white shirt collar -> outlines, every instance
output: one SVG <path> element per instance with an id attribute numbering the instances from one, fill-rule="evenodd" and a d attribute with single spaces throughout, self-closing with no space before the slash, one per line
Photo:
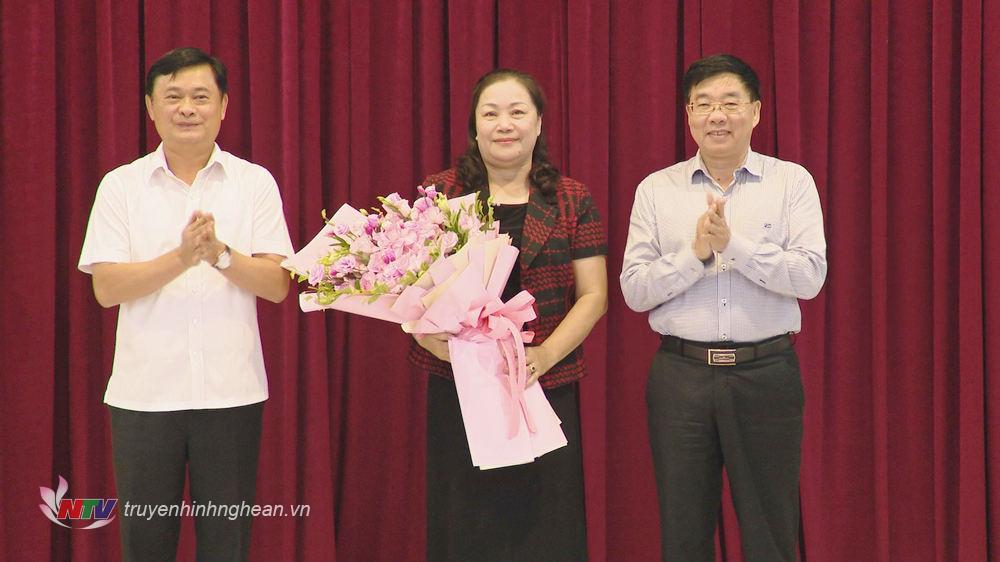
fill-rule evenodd
<path id="1" fill-rule="evenodd" d="M 165 156 L 163 143 L 161 142 L 151 155 L 150 163 L 144 177 L 147 182 L 152 178 L 154 173 L 158 170 L 162 170 L 167 175 L 173 175 L 168 166 Z M 218 144 L 214 142 L 212 152 L 208 161 L 202 171 L 211 169 L 217 165 L 224 174 L 226 166 L 225 152 L 221 150 Z"/>

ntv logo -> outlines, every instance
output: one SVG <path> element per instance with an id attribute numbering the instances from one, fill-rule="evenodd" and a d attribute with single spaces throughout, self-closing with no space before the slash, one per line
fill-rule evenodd
<path id="1" fill-rule="evenodd" d="M 84 529 L 96 529 L 109 524 L 114 518 L 113 512 L 118 500 L 114 498 L 104 499 L 68 499 L 63 497 L 68 489 L 68 484 L 63 477 L 59 475 L 59 484 L 56 492 L 44 486 L 39 487 L 41 497 L 45 503 L 39 505 L 43 514 L 54 523 L 67 528 Z M 86 520 L 95 519 L 93 523 L 84 527 L 73 527 L 60 521 L 65 519 L 74 520 Z"/>

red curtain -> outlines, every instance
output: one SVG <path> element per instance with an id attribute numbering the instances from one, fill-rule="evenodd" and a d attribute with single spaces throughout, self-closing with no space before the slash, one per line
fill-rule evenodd
<path id="1" fill-rule="evenodd" d="M 986 102 L 1000 98 L 999 3 L 968 0 L 863 1 L 691 0 L 685 2 L 376 0 L 285 3 L 175 0 L 143 3 L 2 0 L 0 12 L 0 248 L 4 257 L 0 300 L 0 557 L 7 560 L 117 560 L 117 525 L 87 531 L 58 528 L 38 513 L 39 489 L 67 477 L 70 497 L 114 497 L 107 408 L 101 402 L 113 354 L 116 311 L 99 309 L 88 278 L 75 269 L 97 183 L 105 172 L 152 149 L 158 141 L 141 104 L 142 78 L 151 61 L 174 46 L 195 45 L 221 57 L 230 68 L 230 106 L 219 141 L 225 149 L 268 167 L 279 181 L 295 247 L 301 247 L 321 226 L 320 210 L 394 191 L 409 194 L 426 174 L 445 168 L 464 147 L 469 94 L 476 77 L 500 64 L 537 75 L 550 101 L 543 125 L 557 166 L 590 186 L 609 231 L 610 311 L 586 343 L 590 375 L 581 385 L 590 559 L 648 561 L 659 559 L 658 517 L 645 422 L 644 377 L 657 341 L 642 316 L 628 311 L 616 286 L 634 189 L 644 175 L 694 154 L 677 91 L 684 68 L 702 55 L 731 51 L 760 72 L 764 105 L 753 148 L 804 164 L 816 178 L 825 211 L 830 270 L 825 290 L 803 306 L 803 333 L 797 338 L 807 395 L 802 482 L 802 558 L 812 562 L 986 561 L 1000 538 L 1000 368 L 1000 251 L 1000 120 Z M 394 325 L 332 313 L 303 315 L 292 296 L 283 305 L 259 305 L 271 397 L 267 402 L 257 499 L 260 504 L 310 504 L 310 516 L 255 519 L 253 560 L 421 561 L 424 548 L 424 377 L 404 362 L 406 338 Z M 719 561 L 741 561 L 734 513 L 727 503 L 721 518 Z M 180 559 L 194 556 L 190 520 L 185 522 Z"/>

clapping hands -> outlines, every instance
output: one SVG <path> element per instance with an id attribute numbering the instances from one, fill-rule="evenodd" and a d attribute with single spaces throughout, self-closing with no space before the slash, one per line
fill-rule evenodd
<path id="1" fill-rule="evenodd" d="M 195 210 L 181 234 L 181 243 L 178 250 L 182 262 L 188 267 L 196 266 L 200 261 L 205 261 L 211 265 L 215 263 L 220 253 L 225 249 L 225 245 L 216 239 L 214 219 L 213 214 Z"/>
<path id="2" fill-rule="evenodd" d="M 728 245 L 730 238 L 730 231 L 726 220 L 724 211 L 726 202 L 724 198 L 715 196 L 710 193 L 706 193 L 707 210 L 699 218 L 697 223 L 695 237 L 692 248 L 699 259 L 704 262 L 708 262 L 716 252 L 723 252 Z"/>

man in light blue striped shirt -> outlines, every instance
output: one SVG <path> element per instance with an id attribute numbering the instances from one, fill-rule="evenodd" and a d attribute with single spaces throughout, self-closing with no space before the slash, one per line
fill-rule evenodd
<path id="1" fill-rule="evenodd" d="M 794 561 L 798 531 L 798 488 L 801 445 L 803 396 L 797 358 L 788 335 L 800 331 L 801 319 L 797 299 L 811 299 L 820 291 L 826 276 L 826 248 L 819 197 L 812 176 L 801 166 L 751 151 L 751 135 L 760 118 L 759 80 L 753 70 L 736 56 L 718 55 L 694 62 L 682 80 L 690 131 L 699 148 L 695 157 L 649 175 L 637 188 L 620 281 L 627 305 L 639 312 L 649 311 L 649 325 L 661 335 L 661 346 L 650 369 L 647 390 L 649 430 L 659 493 L 664 560 L 715 561 L 713 537 L 721 496 L 721 467 L 725 465 L 733 491 L 746 561 Z"/>

